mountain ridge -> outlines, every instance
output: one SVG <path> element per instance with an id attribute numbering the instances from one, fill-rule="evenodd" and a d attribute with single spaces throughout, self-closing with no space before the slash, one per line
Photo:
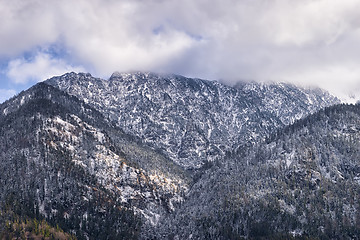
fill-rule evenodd
<path id="1" fill-rule="evenodd" d="M 234 150 L 238 145 L 256 142 L 260 138 L 280 126 L 284 126 L 321 108 L 332 104 L 339 103 L 339 100 L 325 92 L 320 90 L 315 91 L 298 88 L 292 85 L 281 84 L 263 85 L 252 83 L 239 84 L 235 87 L 230 87 L 214 81 L 187 78 L 179 75 L 160 75 L 152 73 L 129 73 L 115 74 L 108 80 L 94 78 L 88 74 L 81 74 L 71 73 L 49 79 L 45 82 L 88 102 L 126 132 L 139 137 L 151 146 L 164 150 L 169 158 L 188 169 L 198 168 L 208 161 L 214 161 L 217 157 L 222 156 L 228 151 Z"/>

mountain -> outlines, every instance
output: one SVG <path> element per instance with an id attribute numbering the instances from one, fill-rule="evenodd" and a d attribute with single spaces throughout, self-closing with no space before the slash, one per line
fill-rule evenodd
<path id="1" fill-rule="evenodd" d="M 69 236 L 75 235 L 79 239 L 236 239 L 241 238 L 309 236 L 348 237 L 357 235 L 357 197 L 358 171 L 356 166 L 357 106 L 340 105 L 323 109 L 340 101 L 320 89 L 305 89 L 285 84 L 240 83 L 232 87 L 213 81 L 187 78 L 175 75 L 159 75 L 151 73 L 114 73 L 109 80 L 103 80 L 84 73 L 68 73 L 36 85 L 0 105 L 0 230 L 0 236 L 15 236 L 30 223 L 42 223 L 41 228 L 54 234 L 61 228 Z M 335 228 L 340 212 L 347 212 L 343 224 Z M 319 195 L 327 197 L 318 203 Z M 350 196 L 344 189 L 351 190 Z"/>
<path id="2" fill-rule="evenodd" d="M 208 162 L 211 162 L 242 145 L 253 144 L 276 129 L 291 123 L 324 107 L 339 103 L 338 99 L 319 89 L 303 89 L 292 85 L 280 84 L 240 83 L 232 87 L 213 81 L 187 78 L 182 76 L 135 72 L 136 73 L 115 73 L 107 80 L 95 78 L 88 74 L 69 73 L 62 76 L 49 79 L 46 83 L 56 87 L 84 101 L 96 109 L 127 133 L 138 137 L 154 148 L 160 150 L 171 160 L 187 169 L 198 169 Z"/>
<path id="3" fill-rule="evenodd" d="M 85 103 L 47 84 L 40 83 L 0 105 L 0 173 L 0 205 L 4 212 L 14 212 L 19 215 L 34 218 L 45 218 L 52 224 L 58 224 L 65 230 L 75 233 L 80 238 L 102 239 L 115 238 L 137 238 L 142 223 L 155 224 L 160 214 L 165 214 L 180 202 L 189 182 L 187 174 L 179 167 L 162 155 L 143 145 L 139 139 L 128 135 L 105 119 L 102 114 Z"/>
<path id="4" fill-rule="evenodd" d="M 360 152 L 360 105 L 337 105 L 322 110 L 310 116 L 280 130 L 265 141 L 257 143 L 254 147 L 239 150 L 239 152 L 217 163 L 213 168 L 208 170 L 189 192 L 185 202 L 174 214 L 164 220 L 156 231 L 156 237 L 180 239 L 343 239 L 359 239 L 360 233 L 360 170 L 359 166 Z"/>

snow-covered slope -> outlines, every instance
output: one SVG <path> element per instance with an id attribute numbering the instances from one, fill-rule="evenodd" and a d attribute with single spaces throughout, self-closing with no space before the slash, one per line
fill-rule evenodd
<path id="1" fill-rule="evenodd" d="M 116 240 L 128 231 L 128 237 L 134 237 L 141 222 L 151 225 L 157 224 L 159 217 L 173 210 L 175 205 L 181 203 L 183 194 L 188 190 L 189 179 L 184 170 L 162 155 L 143 145 L 140 140 L 126 134 L 122 130 L 111 124 L 96 110 L 78 99 L 44 83 L 40 83 L 26 91 L 0 105 L 0 208 L 5 207 L 7 201 L 20 208 L 15 210 L 37 218 L 44 217 L 68 231 L 80 231 L 79 234 L 99 240 L 98 234 L 112 234 Z M 106 225 L 114 226 L 114 230 L 107 230 Z"/>
<path id="2" fill-rule="evenodd" d="M 360 203 L 359 199 L 360 189 L 360 105 L 337 105 L 325 109 L 280 130 L 265 142 L 260 143 L 225 159 L 206 172 L 202 177 L 191 189 L 184 204 L 168 218 L 164 219 L 152 238 L 159 236 L 164 238 L 193 239 L 359 239 L 360 233 Z"/>
<path id="3" fill-rule="evenodd" d="M 224 156 L 227 151 L 232 151 L 242 145 L 251 144 L 263 138 L 277 128 L 291 123 L 326 106 L 332 105 L 340 101 L 336 98 L 319 89 L 305 89 L 286 84 L 240 83 L 233 87 L 228 86 L 215 81 L 193 79 L 175 75 L 161 75 L 150 73 L 134 72 L 136 73 L 114 73 L 108 81 L 93 77 L 89 74 L 77 73 L 70 73 L 47 80 L 46 82 L 83 100 L 101 112 L 128 133 L 139 137 L 156 149 L 159 149 L 175 162 L 186 168 L 198 168 L 208 161 Z"/>

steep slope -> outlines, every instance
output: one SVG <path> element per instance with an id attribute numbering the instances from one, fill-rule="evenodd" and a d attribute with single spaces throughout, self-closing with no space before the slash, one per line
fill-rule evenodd
<path id="1" fill-rule="evenodd" d="M 320 111 L 281 130 L 270 138 L 254 147 L 240 150 L 237 156 L 230 156 L 210 169 L 191 189 L 183 206 L 169 218 L 160 222 L 165 223 L 156 230 L 156 237 L 182 239 L 238 239 L 243 237 L 253 239 L 287 239 L 296 238 L 303 239 L 307 237 L 317 239 L 358 239 L 360 235 L 360 170 L 359 166 L 360 152 L 360 105 L 337 105 Z"/>
<path id="2" fill-rule="evenodd" d="M 319 109 L 340 102 L 335 98 L 320 90 L 307 90 L 284 84 L 272 84 L 268 85 L 253 83 L 245 83 L 232 87 L 213 81 L 187 78 L 175 75 L 168 75 L 164 76 L 151 73 L 114 73 L 108 81 L 93 77 L 89 74 L 82 74 L 70 73 L 47 80 L 46 83 L 65 91 L 83 100 L 101 112 L 126 132 L 139 137 L 149 144 L 154 148 L 159 149 L 173 161 L 186 168 L 198 168 L 208 162 L 224 156 L 227 151 L 232 151 L 240 145 L 251 144 L 261 139 L 275 129 L 288 124 Z"/>
<path id="3" fill-rule="evenodd" d="M 131 239 L 137 237 L 142 223 L 155 224 L 160 216 L 172 210 L 175 204 L 181 201 L 183 194 L 187 188 L 189 180 L 182 169 L 160 154 L 142 145 L 140 140 L 123 133 L 120 129 L 112 125 L 97 111 L 83 102 L 49 85 L 41 83 L 0 105 L 0 207 L 5 209 L 10 206 L 19 215 L 39 218 L 43 217 L 54 224 L 59 224 L 65 231 L 72 231 L 80 238 L 101 239 L 118 238 Z"/>

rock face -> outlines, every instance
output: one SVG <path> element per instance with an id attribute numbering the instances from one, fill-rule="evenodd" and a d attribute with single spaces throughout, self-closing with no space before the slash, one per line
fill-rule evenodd
<path id="1" fill-rule="evenodd" d="M 45 82 L 83 100 L 102 113 L 127 133 L 138 137 L 154 148 L 159 149 L 169 158 L 178 164 L 188 169 L 196 169 L 208 162 L 224 156 L 226 152 L 234 150 L 238 146 L 256 142 L 277 128 L 291 123 L 322 108 L 340 102 L 336 98 L 320 90 L 301 89 L 292 85 L 282 84 L 274 84 L 242 83 L 232 87 L 213 81 L 187 78 L 175 75 L 161 75 L 137 72 L 138 73 L 114 73 L 108 81 L 93 77 L 89 74 L 81 74 L 71 73 L 50 79 Z"/>

